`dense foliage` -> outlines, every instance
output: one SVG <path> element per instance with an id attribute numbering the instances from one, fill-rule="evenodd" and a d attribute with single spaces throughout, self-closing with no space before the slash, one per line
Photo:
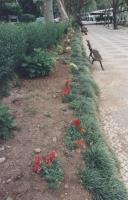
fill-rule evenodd
<path id="1" fill-rule="evenodd" d="M 16 67 L 18 68 L 19 67 L 21 62 L 23 61 L 25 56 L 29 55 L 33 52 L 34 48 L 41 48 L 45 49 L 50 48 L 57 44 L 59 41 L 67 31 L 68 26 L 67 23 L 49 24 L 35 23 L 32 23 L 28 24 L 20 24 L 16 25 L 12 24 L 0 24 L 0 96 L 2 96 L 6 94 L 8 86 L 9 86 L 9 82 L 13 77 L 14 72 Z"/>
<path id="2" fill-rule="evenodd" d="M 9 137 L 11 133 L 11 129 L 13 128 L 13 121 L 12 117 L 8 111 L 6 107 L 5 107 L 0 104 L 0 138 L 3 139 L 7 139 L 7 137 Z"/>
<path id="3" fill-rule="evenodd" d="M 0 96 L 6 95 L 9 84 L 8 84 L 11 78 L 12 79 L 14 73 L 14 69 L 17 63 L 21 61 L 25 54 L 26 50 L 26 41 L 24 32 L 21 26 L 16 26 L 12 24 L 1 24 L 0 27 Z"/>
<path id="4" fill-rule="evenodd" d="M 23 74 L 25 74 L 23 75 L 32 79 L 33 78 L 37 78 L 42 76 L 46 76 L 50 74 L 49 73 L 53 67 L 54 64 L 53 61 L 52 57 L 48 53 L 44 51 L 40 48 L 36 49 L 34 49 L 34 52 L 29 56 L 27 56 L 25 57 L 23 62 L 21 66 L 23 68 L 21 69 Z"/>

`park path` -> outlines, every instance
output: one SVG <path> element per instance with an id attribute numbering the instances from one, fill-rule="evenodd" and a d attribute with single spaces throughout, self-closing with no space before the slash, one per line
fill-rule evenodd
<path id="1" fill-rule="evenodd" d="M 121 175 L 127 187 L 128 187 L 128 28 L 120 29 L 115 31 L 107 28 L 103 26 L 97 26 L 93 25 L 88 27 L 89 32 L 88 36 L 84 36 L 84 42 L 86 45 L 86 39 L 89 39 L 94 49 L 98 49 L 103 58 L 103 64 L 106 71 L 101 71 L 99 63 L 95 62 L 92 67 L 93 71 L 93 75 L 100 88 L 101 92 L 101 104 L 100 108 L 101 112 L 101 120 L 102 126 L 104 131 L 103 131 L 109 144 L 117 156 L 120 163 L 120 167 Z"/>

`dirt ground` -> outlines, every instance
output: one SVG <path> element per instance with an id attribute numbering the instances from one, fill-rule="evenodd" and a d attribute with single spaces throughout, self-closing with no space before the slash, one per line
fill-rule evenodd
<path id="1" fill-rule="evenodd" d="M 18 129 L 14 131 L 14 136 L 6 142 L 0 141 L 0 157 L 4 157 L 6 161 L 0 164 L 0 200 L 6 200 L 9 196 L 13 200 L 84 200 L 89 200 L 89 195 L 82 187 L 76 174 L 79 167 L 83 165 L 83 160 L 82 162 L 80 151 L 78 150 L 71 153 L 66 150 L 64 141 L 67 125 L 74 119 L 72 111 L 68 109 L 68 105 L 63 103 L 62 104 L 60 93 L 67 79 L 71 78 L 67 65 L 58 64 L 49 77 L 35 80 L 27 80 L 21 81 L 21 88 L 15 88 L 8 97 L 3 100 L 4 104 L 8 106 L 10 111 L 13 115 L 17 124 Z M 61 160 L 65 175 L 64 180 L 59 190 L 52 191 L 48 189 L 47 184 L 39 175 L 32 173 L 32 154 L 35 148 L 40 148 L 44 156 L 52 150 L 56 150 L 58 153 Z"/>

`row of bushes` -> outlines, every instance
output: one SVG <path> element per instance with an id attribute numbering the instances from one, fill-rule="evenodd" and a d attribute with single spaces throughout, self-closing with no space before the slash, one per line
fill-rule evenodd
<path id="1" fill-rule="evenodd" d="M 118 163 L 115 156 L 106 143 L 101 131 L 100 124 L 98 117 L 97 118 L 98 113 L 99 91 L 97 86 L 90 73 L 90 66 L 82 44 L 81 36 L 78 34 L 75 39 L 72 45 L 72 61 L 75 65 L 73 73 L 73 84 L 71 92 L 67 99 L 69 103 L 70 108 L 74 110 L 76 117 L 80 120 L 83 130 L 82 137 L 83 141 L 87 144 L 88 148 L 84 154 L 83 152 L 83 158 L 85 161 L 86 168 L 82 171 L 80 171 L 80 179 L 84 187 L 92 193 L 93 199 L 98 200 L 128 200 L 128 194 L 125 187 L 122 182 L 118 178 Z M 67 145 L 72 149 L 74 147 L 71 142 L 72 137 L 79 137 L 74 140 L 82 138 L 80 134 L 78 136 L 78 131 L 74 129 L 75 130 L 68 130 L 68 141 Z"/>
<path id="2" fill-rule="evenodd" d="M 13 78 L 16 67 L 18 71 L 25 56 L 31 55 L 34 49 L 37 48 L 41 48 L 45 49 L 50 48 L 57 44 L 60 39 L 62 38 L 65 33 L 67 33 L 68 25 L 67 23 L 60 23 L 56 24 L 52 23 L 47 24 L 35 23 L 32 23 L 28 24 L 16 24 L 18 25 L 10 24 L 1 24 L 0 27 L 0 96 L 5 95 L 7 91 L 9 80 Z"/>

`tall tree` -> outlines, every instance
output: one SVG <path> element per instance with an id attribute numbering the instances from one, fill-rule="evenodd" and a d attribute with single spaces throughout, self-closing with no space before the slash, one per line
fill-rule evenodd
<path id="1" fill-rule="evenodd" d="M 81 20 L 80 17 L 82 9 L 85 7 L 90 0 L 64 0 L 65 5 L 66 7 L 66 11 L 67 11 L 69 15 L 73 16 L 75 20 L 76 20 L 79 24 Z"/>
<path id="2" fill-rule="evenodd" d="M 57 5 L 60 13 L 61 15 L 61 19 L 64 20 L 68 20 L 68 16 L 64 6 L 64 2 L 61 0 L 55 0 L 57 1 Z"/>
<path id="3" fill-rule="evenodd" d="M 54 21 L 53 10 L 53 0 L 45 0 L 44 3 L 44 12 L 45 20 L 48 22 L 53 22 Z"/>
<path id="4" fill-rule="evenodd" d="M 108 0 L 108 1 L 113 9 L 113 28 L 116 29 L 118 28 L 117 18 L 118 10 L 119 12 L 119 7 L 123 5 L 125 2 L 125 0 Z"/>

